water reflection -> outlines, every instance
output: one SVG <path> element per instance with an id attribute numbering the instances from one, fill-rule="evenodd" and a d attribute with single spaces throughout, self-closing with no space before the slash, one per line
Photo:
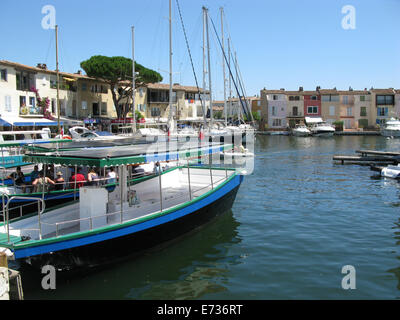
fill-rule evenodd
<path id="1" fill-rule="evenodd" d="M 240 263 L 241 256 L 229 255 L 230 247 L 241 242 L 237 229 L 239 224 L 233 216 L 232 211 L 228 211 L 194 232 L 183 237 L 163 248 L 158 248 L 140 257 L 108 268 L 103 270 L 73 278 L 62 282 L 57 281 L 56 299 L 195 299 L 200 298 L 205 294 L 221 292 L 225 290 L 229 265 Z M 35 279 L 36 287 L 30 286 L 28 291 L 24 280 L 25 299 L 54 299 L 53 293 L 39 288 L 40 279 Z"/>

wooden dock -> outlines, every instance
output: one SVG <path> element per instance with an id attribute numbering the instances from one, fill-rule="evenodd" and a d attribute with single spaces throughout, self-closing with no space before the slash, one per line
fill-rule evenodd
<path id="1" fill-rule="evenodd" d="M 333 161 L 339 161 L 342 165 L 346 163 L 348 164 L 371 165 L 388 165 L 393 164 L 395 165 L 400 163 L 400 153 L 394 152 L 389 152 L 370 150 L 356 150 L 355 152 L 361 155 L 337 155 L 333 156 Z"/>

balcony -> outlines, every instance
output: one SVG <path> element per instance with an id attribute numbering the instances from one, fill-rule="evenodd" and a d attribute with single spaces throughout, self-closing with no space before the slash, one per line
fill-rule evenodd
<path id="1" fill-rule="evenodd" d="M 22 116 L 39 116 L 43 115 L 43 111 L 41 107 L 29 106 L 21 106 L 20 109 L 19 114 Z"/>
<path id="2" fill-rule="evenodd" d="M 295 118 L 304 117 L 303 112 L 299 111 L 297 112 L 289 112 L 288 115 L 289 118 Z"/>

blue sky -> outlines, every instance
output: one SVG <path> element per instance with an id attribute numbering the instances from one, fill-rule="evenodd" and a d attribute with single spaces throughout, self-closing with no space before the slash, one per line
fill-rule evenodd
<path id="1" fill-rule="evenodd" d="M 259 94 L 261 88 L 295 90 L 301 85 L 306 90 L 312 90 L 316 87 L 346 89 L 351 86 L 355 89 L 392 87 L 400 88 L 400 41 L 399 37 L 400 23 L 400 0 L 282 0 L 278 1 L 256 0 L 204 0 L 179 0 L 198 79 L 202 86 L 202 5 L 208 7 L 210 16 L 220 34 L 220 6 L 225 10 L 225 37 L 231 36 L 233 48 L 236 53 L 246 92 L 249 96 Z M 168 0 L 137 1 L 133 0 L 17 0 L 1 0 L 0 7 L 2 14 L 0 21 L 0 58 L 33 66 L 40 62 L 46 63 L 51 69 L 55 69 L 55 41 L 54 30 L 43 30 L 42 25 L 42 6 L 53 5 L 56 10 L 56 22 L 59 26 L 59 52 L 60 70 L 75 73 L 80 67 L 80 62 L 96 54 L 131 57 L 131 26 L 135 26 L 135 61 L 161 73 L 166 84 L 169 80 Z M 173 81 L 186 85 L 195 85 L 175 0 L 173 0 Z M 222 59 L 216 37 L 211 27 L 211 70 L 214 98 L 223 98 Z M 356 29 L 344 30 L 341 23 L 344 16 L 341 11 L 346 4 L 355 7 Z"/>

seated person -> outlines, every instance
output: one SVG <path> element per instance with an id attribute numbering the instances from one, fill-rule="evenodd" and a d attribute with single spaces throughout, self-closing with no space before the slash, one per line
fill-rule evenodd
<path id="1" fill-rule="evenodd" d="M 16 172 L 11 173 L 7 178 L 8 179 L 12 179 L 15 186 L 22 188 L 22 192 L 25 193 L 26 187 L 24 174 L 23 173 L 20 166 L 19 166 L 16 168 Z"/>
<path id="2" fill-rule="evenodd" d="M 86 180 L 84 176 L 81 172 L 82 171 L 81 168 L 78 168 L 77 173 L 71 176 L 69 183 L 70 189 L 75 189 L 75 185 L 77 189 L 78 188 L 83 187 L 86 181 Z"/>
<path id="3" fill-rule="evenodd" d="M 99 184 L 99 177 L 94 169 L 91 169 L 89 173 L 88 174 L 88 185 L 93 186 L 98 186 Z"/>
<path id="4" fill-rule="evenodd" d="M 60 172 L 57 172 L 57 176 L 55 180 L 55 182 L 54 189 L 57 190 L 63 190 L 64 188 L 64 186 L 65 180 L 64 180 L 62 172 L 58 171 Z"/>
<path id="5" fill-rule="evenodd" d="M 54 185 L 55 183 L 54 181 L 47 177 L 44 177 L 44 175 L 43 171 L 40 171 L 38 178 L 34 180 L 32 184 L 34 187 L 34 192 L 47 192 L 49 188 L 49 184 Z"/>

